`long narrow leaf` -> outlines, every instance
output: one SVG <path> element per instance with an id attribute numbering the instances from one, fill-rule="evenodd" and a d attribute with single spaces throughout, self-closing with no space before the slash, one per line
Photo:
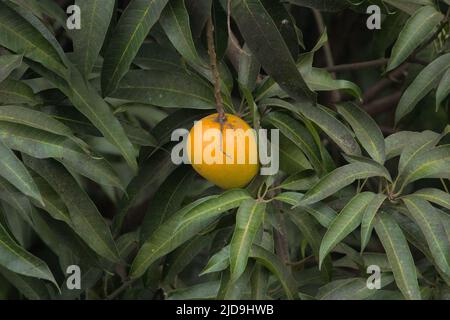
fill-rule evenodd
<path id="1" fill-rule="evenodd" d="M 394 275 L 395 280 L 398 287 L 406 298 L 412 300 L 421 300 L 421 295 L 418 283 L 416 270 L 413 258 L 404 235 L 398 224 L 396 222 L 391 216 L 381 211 L 377 216 L 375 224 L 375 229 L 380 239 L 385 250 Z"/>
<path id="2" fill-rule="evenodd" d="M 238 279 L 244 272 L 246 268 L 248 256 L 255 237 L 263 221 L 266 204 L 260 201 L 251 199 L 243 202 L 240 206 L 236 216 L 236 225 L 230 246 L 230 264 L 231 280 L 234 281 Z"/>
<path id="3" fill-rule="evenodd" d="M 107 48 L 103 66 L 102 77 L 102 90 L 105 96 L 112 93 L 117 87 L 122 77 L 127 73 L 132 62 L 151 28 L 157 21 L 168 0 L 134 0 L 126 8 L 113 32 L 115 36 L 110 42 Z"/>

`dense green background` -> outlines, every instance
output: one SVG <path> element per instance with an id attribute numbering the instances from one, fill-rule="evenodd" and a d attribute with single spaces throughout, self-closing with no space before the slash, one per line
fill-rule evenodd
<path id="1" fill-rule="evenodd" d="M 311 0 L 149 0 L 75 0 L 81 9 L 81 30 L 68 30 L 66 9 L 73 1 L 41 0 L 0 0 L 0 299 L 450 299 L 450 184 L 449 103 L 450 83 L 449 0 L 381 0 L 377 1 Z M 275 176 L 258 176 L 246 189 L 223 191 L 201 178 L 188 165 L 176 166 L 170 161 L 170 135 L 176 128 L 190 128 L 194 121 L 215 110 L 214 84 L 220 90 L 226 111 L 241 116 L 255 128 L 278 128 L 281 133 L 280 149 L 281 171 Z M 211 74 L 205 26 L 212 16 L 220 83 Z M 82 290 L 69 290 L 65 284 L 69 265 L 80 265 L 82 273 Z M 382 273 L 380 291 L 366 288 L 367 266 L 378 265 Z M 381 30 L 368 30 L 366 8 L 373 3 L 381 9 Z"/>

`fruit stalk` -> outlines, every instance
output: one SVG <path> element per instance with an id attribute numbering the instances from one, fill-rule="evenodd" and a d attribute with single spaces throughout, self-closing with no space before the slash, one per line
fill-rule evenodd
<path id="1" fill-rule="evenodd" d="M 226 118 L 225 114 L 223 101 L 221 93 L 221 87 L 220 74 L 218 68 L 217 56 L 215 48 L 214 39 L 214 27 L 212 17 L 209 17 L 207 24 L 207 32 L 208 52 L 210 59 L 210 64 L 214 86 L 214 92 L 216 103 L 216 108 L 219 115 L 218 119 L 221 124 L 225 123 Z"/>

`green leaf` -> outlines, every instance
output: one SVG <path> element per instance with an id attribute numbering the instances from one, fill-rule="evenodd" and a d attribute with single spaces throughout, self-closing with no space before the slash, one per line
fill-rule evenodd
<path id="1" fill-rule="evenodd" d="M 363 252 L 369 241 L 374 225 L 375 217 L 383 203 L 387 198 L 387 196 L 383 194 L 377 194 L 368 204 L 365 210 L 362 218 L 361 229 L 361 252 Z"/>
<path id="2" fill-rule="evenodd" d="M 136 57 L 133 62 L 136 65 L 145 70 L 158 70 L 163 71 L 170 72 L 187 73 L 186 67 L 183 62 L 181 57 L 175 50 L 171 50 L 156 43 L 144 43 L 138 52 Z"/>
<path id="3" fill-rule="evenodd" d="M 402 199 L 409 211 L 413 219 L 420 228 L 426 239 L 431 252 L 438 267 L 450 278 L 450 243 L 440 218 L 438 214 L 430 203 L 414 196 L 407 196 Z"/>
<path id="4" fill-rule="evenodd" d="M 297 299 L 297 281 L 293 277 L 290 271 L 281 260 L 278 256 L 258 245 L 253 245 L 251 252 L 251 257 L 268 269 L 271 273 L 275 275 L 280 282 L 288 299 L 291 300 Z"/>
<path id="5" fill-rule="evenodd" d="M 401 98 L 396 110 L 395 120 L 397 124 L 403 117 L 411 112 L 416 106 L 437 84 L 442 77 L 442 76 L 450 66 L 450 52 L 449 54 L 445 54 L 436 59 L 423 69 L 411 84 L 406 90 Z"/>
<path id="6" fill-rule="evenodd" d="M 243 51 L 240 55 L 239 61 L 238 76 L 238 81 L 249 90 L 252 91 L 255 87 L 258 76 L 260 72 L 261 66 L 259 62 L 254 55 L 250 50 L 246 44 L 243 45 Z"/>
<path id="7" fill-rule="evenodd" d="M 45 20 L 47 17 L 55 20 L 57 26 L 61 26 L 67 29 L 67 15 L 63 9 L 56 3 L 52 0 L 8 0 L 20 6 L 24 10 L 28 11 L 39 18 L 41 20 Z"/>
<path id="8" fill-rule="evenodd" d="M 168 293 L 168 300 L 195 300 L 214 299 L 217 297 L 220 286 L 220 280 L 216 281 L 210 281 L 194 285 L 190 287 L 181 288 L 181 289 L 174 290 Z"/>
<path id="9" fill-rule="evenodd" d="M 103 185 L 114 186 L 123 189 L 122 183 L 110 165 L 104 159 L 96 159 L 86 154 L 76 145 L 69 139 L 63 136 L 60 136 L 40 130 L 12 123 L 0 122 L 0 137 L 5 145 L 14 150 L 20 151 L 33 157 L 41 159 L 53 158 L 57 159 L 67 166 L 79 173 Z"/>
<path id="10" fill-rule="evenodd" d="M 59 196 L 55 191 L 41 176 L 35 175 L 33 178 L 40 191 L 43 196 L 43 204 L 33 202 L 36 206 L 48 212 L 53 219 L 65 222 L 66 224 L 71 225 L 72 223 L 70 218 L 70 214 L 66 206 Z"/>
<path id="11" fill-rule="evenodd" d="M 172 171 L 177 167 L 175 165 L 171 160 L 170 154 L 164 151 L 160 151 L 153 154 L 142 162 L 138 173 L 130 182 L 127 187 L 126 192 L 119 205 L 121 211 L 114 217 L 113 224 L 114 235 L 120 232 L 124 221 L 130 211 L 138 206 L 143 204 L 150 197 L 154 194 Z"/>
<path id="12" fill-rule="evenodd" d="M 189 191 L 189 186 L 194 182 L 194 171 L 186 167 L 180 167 L 169 176 L 159 188 L 152 200 L 148 208 L 141 226 L 141 241 L 145 242 L 158 227 L 176 211 L 180 208 L 183 201 Z"/>
<path id="13" fill-rule="evenodd" d="M 375 194 L 370 192 L 363 192 L 353 197 L 336 217 L 331 224 L 324 236 L 320 247 L 319 264 L 319 269 L 324 259 L 333 248 L 355 229 L 360 225 L 360 224 L 366 208 L 371 201 L 375 198 Z"/>
<path id="14" fill-rule="evenodd" d="M 241 190 L 231 190 L 219 196 L 215 196 L 201 199 L 181 209 L 175 213 L 153 233 L 151 237 L 143 244 L 133 262 L 130 273 L 130 277 L 135 278 L 140 277 L 152 263 L 164 255 L 170 252 L 194 236 L 205 228 L 220 216 L 224 212 L 239 206 L 241 202 L 250 198 L 249 194 L 245 191 Z"/>
<path id="15" fill-rule="evenodd" d="M 13 71 L 17 68 L 22 64 L 22 56 L 20 55 L 1 55 L 0 58 L 0 83 L 4 81 L 11 73 Z"/>
<path id="16" fill-rule="evenodd" d="M 157 22 L 168 0 L 134 0 L 126 8 L 113 32 L 115 36 L 109 43 L 105 52 L 102 76 L 102 91 L 104 95 L 108 95 L 116 89 L 123 76 L 128 72 L 129 68 L 139 49 L 153 25 Z"/>
<path id="17" fill-rule="evenodd" d="M 13 152 L 9 149 L 0 141 L 0 175 L 8 181 L 23 193 L 28 196 L 36 200 L 41 203 L 43 202 L 40 192 L 26 168 Z"/>
<path id="18" fill-rule="evenodd" d="M 40 259 L 34 256 L 21 247 L 13 240 L 4 226 L 0 222 L 0 265 L 13 272 L 23 275 L 35 278 L 47 280 L 53 283 L 57 288 L 57 285 L 52 273 L 46 263 Z"/>
<path id="19" fill-rule="evenodd" d="M 311 248 L 316 259 L 320 259 L 319 258 L 320 245 L 322 240 L 322 235 L 319 231 L 317 225 L 313 219 L 305 212 L 302 212 L 297 210 L 292 212 L 289 216 L 292 221 L 299 229 Z M 326 265 L 332 262 L 329 257 Z"/>
<path id="20" fill-rule="evenodd" d="M 313 8 L 322 11 L 333 12 L 342 10 L 350 6 L 349 2 L 345 0 L 288 0 L 286 1 L 294 5 L 305 7 Z"/>
<path id="21" fill-rule="evenodd" d="M 126 135 L 123 128 L 117 118 L 115 118 L 109 106 L 92 86 L 84 80 L 81 74 L 73 68 L 71 70 L 71 75 L 70 88 L 60 88 L 69 98 L 75 107 L 92 122 L 99 131 L 103 134 L 105 138 L 115 146 L 116 146 L 131 168 L 135 171 L 137 171 L 137 165 L 135 153 L 133 146 Z"/>
<path id="22" fill-rule="evenodd" d="M 37 173 L 45 179 L 59 195 L 67 207 L 69 211 L 73 229 L 86 243 L 92 249 L 98 254 L 112 262 L 116 262 L 120 260 L 118 252 L 115 243 L 108 226 L 93 202 L 81 188 L 70 174 L 59 164 L 51 160 L 39 160 L 25 157 L 25 163 Z"/>
<path id="23" fill-rule="evenodd" d="M 45 113 L 36 111 L 32 109 L 19 106 L 0 106 L 0 121 L 2 121 L 20 124 L 38 129 L 69 138 L 86 151 L 88 148 L 87 144 L 80 139 L 75 137 L 71 129 L 59 121 L 50 116 Z"/>
<path id="24" fill-rule="evenodd" d="M 410 15 L 413 15 L 421 6 L 426 5 L 434 5 L 434 3 L 430 0 L 383 0 L 388 4 L 389 4 L 395 8 L 397 8 L 406 13 Z"/>
<path id="25" fill-rule="evenodd" d="M 363 179 L 376 176 L 383 177 L 388 180 L 391 179 L 387 170 L 368 163 L 356 162 L 338 168 L 325 176 L 312 188 L 305 194 L 305 196 L 301 202 L 301 205 L 305 205 L 312 204 L 328 197 L 345 187 L 351 184 L 357 179 Z"/>
<path id="26" fill-rule="evenodd" d="M 363 300 L 368 298 L 376 294 L 377 290 L 372 290 L 368 288 L 367 283 L 367 279 L 363 278 L 350 278 L 348 279 L 336 280 L 327 284 L 319 289 L 318 293 L 317 298 L 321 300 Z M 390 275 L 381 274 L 381 286 L 384 287 L 392 282 L 393 282 L 394 278 Z"/>
<path id="27" fill-rule="evenodd" d="M 364 148 L 373 159 L 381 164 L 384 164 L 386 158 L 385 153 L 385 144 L 383 134 L 375 121 L 364 111 L 353 103 L 347 103 L 343 104 L 337 105 L 337 110 L 351 126 L 360 142 Z"/>
<path id="28" fill-rule="evenodd" d="M 263 123 L 267 123 L 272 125 L 280 130 L 282 134 L 290 140 L 299 148 L 306 154 L 311 163 L 314 167 L 316 171 L 320 172 L 322 171 L 322 167 L 320 159 L 320 152 L 315 143 L 313 138 L 306 128 L 302 125 L 296 120 L 292 118 L 288 115 L 280 112 L 270 112 L 267 116 L 263 118 Z"/>
<path id="29" fill-rule="evenodd" d="M 450 210 L 450 194 L 441 190 L 433 188 L 427 188 L 416 191 L 413 195 L 416 197 L 418 197 L 436 204 L 440 206 Z"/>
<path id="30" fill-rule="evenodd" d="M 58 51 L 50 41 L 38 30 L 32 24 L 3 2 L 0 2 L 0 44 L 14 52 L 34 61 L 63 77 L 68 73 L 63 59 Z"/>
<path id="31" fill-rule="evenodd" d="M 196 65 L 203 67 L 208 67 L 201 59 L 198 53 L 191 34 L 189 16 L 183 0 L 170 0 L 162 12 L 159 21 L 167 36 L 179 53 L 188 61 Z"/>
<path id="32" fill-rule="evenodd" d="M 400 161 L 398 167 L 399 174 L 401 175 L 405 169 L 415 158 L 428 151 L 434 148 L 439 141 L 440 137 L 437 133 L 430 131 L 425 131 L 415 135 L 414 140 L 410 140 L 409 144 L 405 146 L 400 156 Z"/>
<path id="33" fill-rule="evenodd" d="M 228 245 L 224 247 L 210 258 L 207 264 L 200 274 L 201 275 L 205 275 L 210 273 L 219 272 L 224 270 L 227 269 L 230 263 L 230 245 Z"/>
<path id="34" fill-rule="evenodd" d="M 449 67 L 442 78 L 439 83 L 436 94 L 436 111 L 438 111 L 439 107 L 443 104 L 444 100 L 450 95 L 450 68 Z"/>
<path id="35" fill-rule="evenodd" d="M 260 129 L 261 116 L 257 105 L 254 100 L 253 96 L 250 90 L 246 87 L 239 83 L 239 87 L 246 101 L 251 114 L 253 125 L 253 129 L 257 130 Z"/>
<path id="36" fill-rule="evenodd" d="M 277 195 L 274 199 L 291 205 L 292 206 L 298 207 L 313 216 L 323 227 L 328 228 L 336 216 L 336 212 L 331 208 L 325 204 L 320 202 L 310 205 L 302 205 L 302 200 L 304 197 L 304 195 L 300 193 L 289 192 L 285 192 Z"/>
<path id="37" fill-rule="evenodd" d="M 385 139 L 386 151 L 386 159 L 389 160 L 400 155 L 403 151 L 405 147 L 409 145 L 411 142 L 415 140 L 415 136 L 419 134 L 418 132 L 406 131 L 399 131 L 389 136 Z"/>
<path id="38" fill-rule="evenodd" d="M 307 72 L 300 68 L 300 71 L 305 81 L 310 89 L 316 91 L 330 91 L 341 90 L 347 93 L 360 100 L 362 99 L 362 94 L 361 90 L 355 83 L 345 80 L 340 80 L 334 79 L 330 73 L 325 70 L 317 68 L 312 68 Z"/>
<path id="39" fill-rule="evenodd" d="M 33 106 L 39 104 L 41 101 L 39 97 L 35 95 L 30 87 L 24 83 L 16 80 L 7 79 L 0 83 L 0 104 L 27 104 Z"/>
<path id="40" fill-rule="evenodd" d="M 404 235 L 398 224 L 396 222 L 388 213 L 381 212 L 376 216 L 375 229 L 382 244 L 385 250 L 395 278 L 396 283 L 400 290 L 407 299 L 414 300 L 420 300 L 421 298 L 420 290 L 417 279 L 416 269 L 413 258 Z"/>
<path id="41" fill-rule="evenodd" d="M 247 45 L 266 71 L 290 96 L 299 101 L 316 101 L 316 95 L 309 89 L 300 73 L 297 69 L 288 47 L 269 13 L 260 0 L 240 0 L 232 2 L 232 14 L 245 40 Z"/>
<path id="42" fill-rule="evenodd" d="M 293 143 L 287 138 L 282 135 L 281 134 L 279 143 L 280 161 L 280 167 L 283 172 L 290 174 L 294 174 L 300 171 L 303 171 L 309 169 L 313 169 L 310 163 L 301 149 L 297 145 Z"/>
<path id="43" fill-rule="evenodd" d="M 429 38 L 433 34 L 435 27 L 443 20 L 443 15 L 432 6 L 425 6 L 415 12 L 413 16 L 407 21 L 396 42 L 392 50 L 391 58 L 386 71 L 391 71 L 397 67 L 409 57 L 418 46 Z"/>
<path id="44" fill-rule="evenodd" d="M 166 273 L 164 277 L 164 282 L 170 284 L 174 282 L 179 274 L 200 254 L 201 254 L 204 249 L 208 247 L 213 239 L 214 233 L 211 233 L 206 235 L 200 235 L 188 242 L 177 250 L 166 259 L 165 263 L 167 267 Z"/>
<path id="45" fill-rule="evenodd" d="M 121 82 L 118 88 L 112 96 L 112 97 L 125 100 L 150 104 L 157 106 L 169 108 L 211 109 L 215 108 L 215 102 L 213 90 L 211 86 L 205 82 L 191 75 L 178 73 L 154 70 L 150 71 L 132 71 L 127 74 Z"/>
<path id="46" fill-rule="evenodd" d="M 50 300 L 50 295 L 46 286 L 45 283 L 37 279 L 25 276 L 20 275 L 16 273 L 10 271 L 4 268 L 0 268 L 0 273 L 22 294 L 29 300 Z"/>
<path id="47" fill-rule="evenodd" d="M 76 0 L 74 4 L 80 7 L 82 19 L 82 27 L 78 30 L 76 29 L 72 31 L 72 35 L 74 50 L 74 60 L 82 74 L 87 77 L 92 70 L 97 59 L 104 42 L 115 7 L 115 1 L 105 0 Z"/>
<path id="48" fill-rule="evenodd" d="M 310 170 L 305 170 L 307 171 L 302 171 L 289 177 L 282 182 L 277 188 L 288 190 L 298 191 L 309 190 L 314 184 L 318 182 L 317 176 Z"/>
<path id="49" fill-rule="evenodd" d="M 422 153 L 413 159 L 405 168 L 400 176 L 398 177 L 397 186 L 400 186 L 398 190 L 401 190 L 408 184 L 420 179 L 429 178 L 438 178 L 450 172 L 450 145 L 443 145 Z"/>
<path id="50" fill-rule="evenodd" d="M 263 300 L 268 299 L 267 288 L 268 290 L 268 284 L 270 273 L 261 265 L 257 264 L 254 269 L 250 280 L 251 288 L 251 300 Z"/>
<path id="51" fill-rule="evenodd" d="M 249 294 L 251 276 L 256 265 L 253 260 L 249 261 L 248 265 L 244 273 L 240 278 L 232 282 L 230 272 L 227 271 L 222 274 L 221 279 L 221 285 L 218 293 L 216 299 L 219 300 L 237 300 L 242 299 Z"/>
<path id="52" fill-rule="evenodd" d="M 431 131 L 424 131 L 424 132 L 416 134 L 413 139 L 409 138 L 409 142 L 404 148 L 401 153 L 398 169 L 399 174 L 402 174 L 405 169 L 415 158 L 428 151 L 435 147 L 438 142 L 440 138 L 439 134 L 435 133 Z"/>
<path id="53" fill-rule="evenodd" d="M 262 224 L 266 207 L 266 203 L 252 199 L 251 200 L 247 200 L 241 203 L 236 216 L 236 224 L 234 233 L 230 245 L 230 263 L 231 281 L 236 281 L 244 272 L 247 266 L 247 262 L 250 250 L 256 235 Z"/>
<path id="54" fill-rule="evenodd" d="M 358 144 L 353 137 L 350 130 L 346 127 L 333 116 L 331 115 L 325 107 L 319 106 L 318 108 L 314 108 L 310 106 L 299 104 L 297 104 L 299 111 L 307 118 L 313 122 L 323 130 L 345 153 L 357 155 L 362 154 Z"/>

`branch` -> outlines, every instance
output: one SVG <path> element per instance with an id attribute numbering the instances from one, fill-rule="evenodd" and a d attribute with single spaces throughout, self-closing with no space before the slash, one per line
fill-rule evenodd
<path id="1" fill-rule="evenodd" d="M 129 287 L 137 281 L 137 277 L 136 279 L 129 280 L 125 282 L 116 290 L 108 296 L 107 295 L 106 300 L 112 300 L 119 296 L 122 293 Z"/>
<path id="2" fill-rule="evenodd" d="M 334 65 L 334 60 L 330 44 L 327 40 L 323 47 L 326 64 L 327 68 L 332 68 Z M 324 33 L 326 29 L 324 21 L 321 12 L 316 9 L 312 9 L 313 14 L 316 21 L 317 27 L 320 35 Z M 333 103 L 341 100 L 341 96 L 339 91 L 337 90 L 333 90 L 334 91 L 331 91 Z M 332 74 L 333 79 L 336 79 L 336 75 L 337 74 L 333 73 Z"/>
<path id="3" fill-rule="evenodd" d="M 363 105 L 363 107 L 369 114 L 373 116 L 376 115 L 389 111 L 395 107 L 398 103 L 400 100 L 403 93 L 402 91 L 399 91 L 395 93 L 385 97 L 378 99 L 370 103 Z"/>
<path id="4" fill-rule="evenodd" d="M 363 103 L 366 104 L 372 100 L 382 91 L 394 83 L 400 83 L 405 77 L 407 73 L 407 69 L 409 68 L 409 63 L 405 63 L 388 73 L 385 78 L 381 79 L 366 91 L 363 96 Z"/>
<path id="5" fill-rule="evenodd" d="M 366 61 L 339 65 L 334 66 L 325 68 L 326 71 L 331 72 L 339 72 L 352 71 L 370 68 L 376 67 L 380 67 L 384 66 L 389 62 L 389 58 L 381 58 L 379 59 Z M 406 61 L 408 62 L 423 65 L 428 65 L 428 62 L 417 58 L 411 58 Z"/>
<path id="6" fill-rule="evenodd" d="M 350 71 L 363 69 L 383 66 L 387 64 L 389 60 L 388 58 L 382 58 L 380 59 L 373 60 L 362 62 L 352 63 L 348 64 L 336 65 L 337 66 L 328 67 L 325 69 L 329 72 L 335 72 Z"/>

